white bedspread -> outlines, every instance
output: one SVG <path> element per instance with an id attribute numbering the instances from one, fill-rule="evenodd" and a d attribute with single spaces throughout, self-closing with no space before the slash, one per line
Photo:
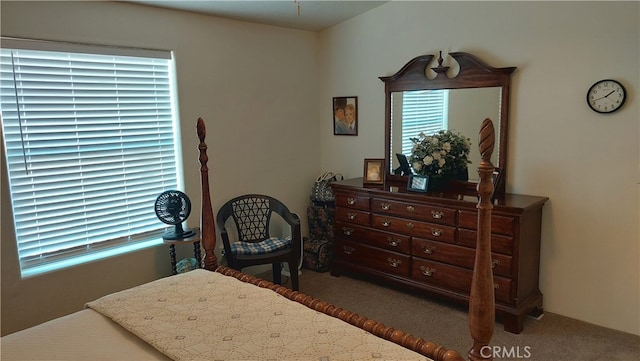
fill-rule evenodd
<path id="1" fill-rule="evenodd" d="M 0 357 L 1 361 L 171 361 L 168 357 L 106 317 L 90 309 L 85 309 L 6 336 L 1 337 Z"/>
<path id="2" fill-rule="evenodd" d="M 424 356 L 378 337 L 338 319 L 323 314 L 292 301 L 270 290 L 257 287 L 218 273 L 198 269 L 193 271 L 162 279 L 124 291 L 109 295 L 86 305 L 112 319 L 174 360 L 184 361 L 205 360 L 311 360 L 331 361 L 340 360 L 428 360 Z"/>

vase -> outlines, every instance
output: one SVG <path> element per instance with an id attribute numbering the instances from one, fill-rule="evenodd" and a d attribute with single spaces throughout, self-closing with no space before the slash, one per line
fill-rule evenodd
<path id="1" fill-rule="evenodd" d="M 461 169 L 456 172 L 453 177 L 454 180 L 463 181 L 467 182 L 469 178 L 468 173 L 468 167 L 463 168 L 465 169 Z"/>
<path id="2" fill-rule="evenodd" d="M 468 177 L 468 168 L 466 167 L 463 169 L 457 170 L 456 172 L 438 175 L 439 176 L 429 176 L 428 192 L 441 192 L 447 189 L 451 181 L 460 181 L 467 182 L 469 178 Z"/>
<path id="3" fill-rule="evenodd" d="M 428 192 L 439 192 L 445 187 L 446 183 L 446 178 L 445 180 L 442 176 L 436 177 L 431 176 L 429 177 L 428 188 Z"/>

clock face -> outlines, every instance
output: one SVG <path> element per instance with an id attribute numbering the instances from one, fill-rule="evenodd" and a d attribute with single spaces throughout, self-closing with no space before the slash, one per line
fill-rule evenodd
<path id="1" fill-rule="evenodd" d="M 591 86 L 587 94 L 587 102 L 591 109 L 599 113 L 610 113 L 616 111 L 624 104 L 626 96 L 625 88 L 618 82 L 614 80 L 608 79 L 606 80 L 602 80 L 597 82 Z"/>

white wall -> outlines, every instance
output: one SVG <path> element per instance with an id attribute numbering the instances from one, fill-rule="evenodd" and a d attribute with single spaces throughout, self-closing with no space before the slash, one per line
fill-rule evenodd
<path id="1" fill-rule="evenodd" d="M 317 33 L 252 24 L 187 13 L 116 2 L 1 2 L 1 34 L 6 36 L 174 50 L 176 59 L 182 146 L 186 192 L 191 197 L 193 210 L 189 220 L 190 226 L 200 225 L 200 177 L 195 126 L 198 116 L 206 120 L 211 190 L 214 212 L 227 200 L 236 195 L 249 192 L 266 193 L 280 199 L 301 216 L 306 233 L 306 209 L 310 188 L 319 170 L 319 128 L 316 113 L 317 86 L 316 63 Z M 170 274 L 168 249 L 162 246 L 25 280 L 20 279 L 16 253 L 5 167 L 3 155 L 2 208 L 2 335 L 77 310 L 86 302 L 106 294 Z"/>
<path id="2" fill-rule="evenodd" d="M 639 175 L 640 2 L 477 2 L 393 1 L 323 32 L 321 36 L 321 115 L 322 168 L 339 171 L 348 177 L 362 176 L 363 158 L 384 157 L 384 85 L 377 77 L 392 75 L 414 56 L 459 51 L 471 52 L 495 67 L 517 66 L 514 74 L 510 120 L 507 192 L 550 197 L 543 211 L 543 223 L 540 283 L 545 310 L 640 335 L 640 290 Z M 595 81 L 606 78 L 619 79 L 628 91 L 627 104 L 614 115 L 600 115 L 590 110 L 585 101 L 587 90 Z M 328 100 L 333 96 L 359 96 L 359 137 L 334 137 L 327 124 L 332 119 Z"/>

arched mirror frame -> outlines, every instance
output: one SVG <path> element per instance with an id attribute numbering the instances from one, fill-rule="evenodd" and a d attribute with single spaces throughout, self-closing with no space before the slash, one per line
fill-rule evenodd
<path id="1" fill-rule="evenodd" d="M 503 176 L 503 181 L 496 185 L 495 194 L 505 194 L 505 178 L 507 167 L 507 140 L 509 117 L 509 104 L 511 81 L 511 75 L 517 67 L 493 68 L 476 57 L 466 52 L 454 52 L 447 54 L 457 62 L 459 69 L 456 76 L 449 77 L 448 73 L 451 67 L 443 66 L 443 60 L 441 54 L 437 61 L 437 66 L 430 68 L 436 75 L 431 79 L 427 77 L 434 55 L 422 55 L 411 60 L 394 75 L 379 77 L 385 84 L 385 157 L 386 179 L 389 184 L 406 184 L 407 176 L 394 175 L 390 167 L 393 163 L 391 158 L 392 116 L 392 93 L 413 90 L 436 89 L 461 89 L 468 88 L 501 87 L 501 107 L 499 120 L 492 119 L 498 126 L 498 134 L 496 148 L 498 152 L 498 162 L 495 166 L 500 168 Z M 475 188 L 475 182 L 469 182 L 466 188 Z M 484 119 L 479 115 L 478 124 L 478 130 Z M 477 144 L 477 139 L 472 143 Z"/>

